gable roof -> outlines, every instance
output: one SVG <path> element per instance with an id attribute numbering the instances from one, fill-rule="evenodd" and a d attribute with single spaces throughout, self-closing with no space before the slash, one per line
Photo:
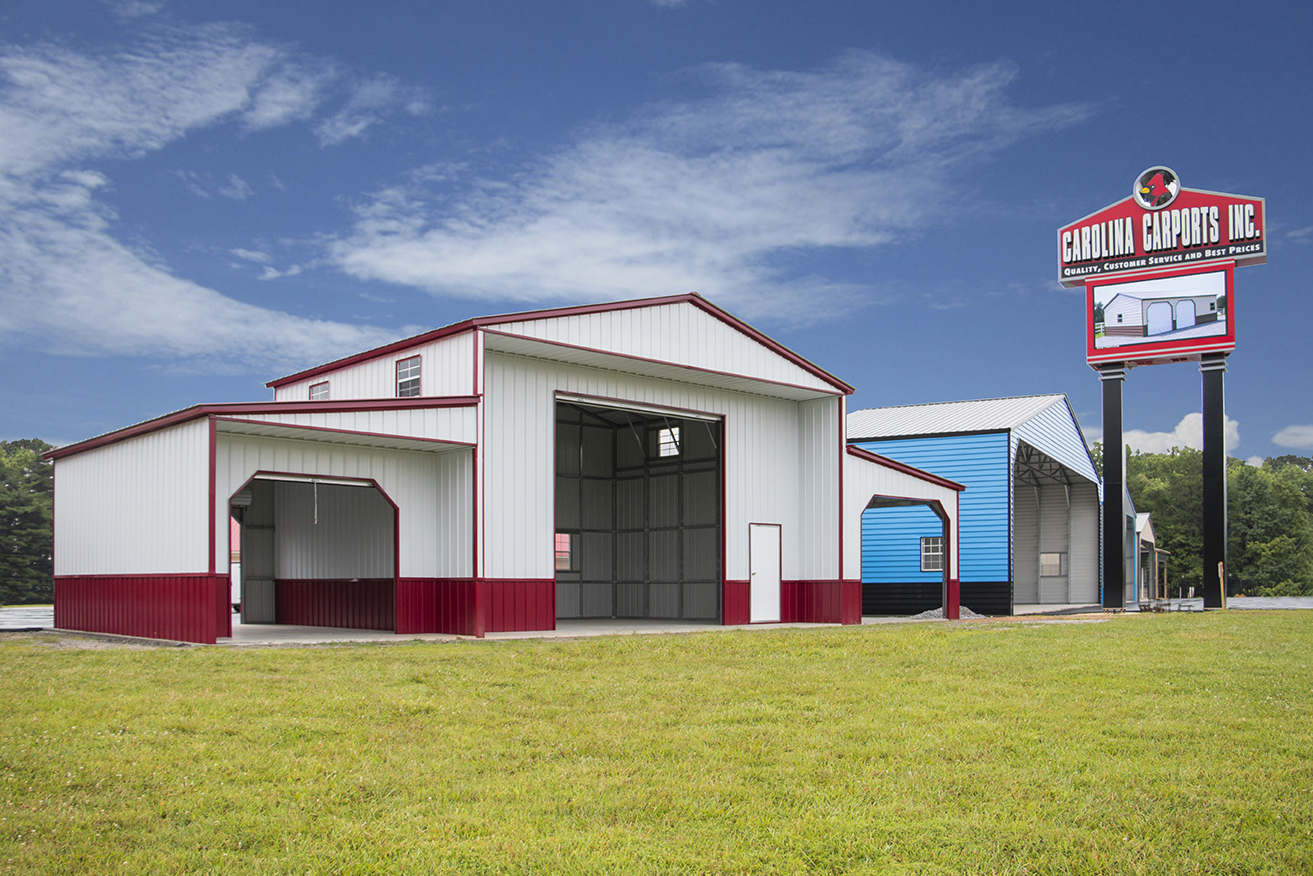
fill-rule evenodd
<path id="1" fill-rule="evenodd" d="M 961 434 L 1012 430 L 1024 424 L 1056 403 L 1067 401 L 1065 395 L 1053 394 L 991 399 L 962 401 L 863 409 L 847 414 L 848 441 L 881 438 Z"/>
<path id="2" fill-rule="evenodd" d="M 771 338 L 711 303 L 696 292 L 682 295 L 629 300 L 583 306 L 566 307 L 473 318 L 279 378 L 268 382 L 265 386 L 277 388 L 374 359 L 392 356 L 422 345 L 463 333 L 483 329 L 493 330 L 572 317 L 665 307 L 680 304 L 690 305 L 797 367 L 835 391 L 846 395 L 855 392 L 853 387 Z"/>

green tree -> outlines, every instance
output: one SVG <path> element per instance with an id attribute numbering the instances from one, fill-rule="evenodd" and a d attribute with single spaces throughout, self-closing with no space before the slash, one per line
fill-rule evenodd
<path id="1" fill-rule="evenodd" d="M 1159 548 L 1169 551 L 1169 579 L 1175 584 L 1198 587 L 1202 586 L 1202 452 L 1188 448 L 1173 448 L 1170 452 L 1163 454 L 1137 452 L 1128 456 L 1126 482 L 1137 511 L 1151 513 Z"/>
<path id="2" fill-rule="evenodd" d="M 24 439 L 12 442 L 0 441 L 0 604 L 49 602 L 53 597 L 52 521 L 53 517 L 52 466 L 40 455 L 54 447 L 38 439 Z"/>
<path id="3" fill-rule="evenodd" d="M 1310 517 L 1309 491 L 1313 486 L 1313 477 L 1299 465 L 1270 465 L 1270 459 L 1260 468 L 1232 459 L 1228 471 L 1229 509 L 1229 542 L 1228 549 L 1232 582 L 1239 593 L 1269 596 L 1313 595 L 1313 521 Z"/>

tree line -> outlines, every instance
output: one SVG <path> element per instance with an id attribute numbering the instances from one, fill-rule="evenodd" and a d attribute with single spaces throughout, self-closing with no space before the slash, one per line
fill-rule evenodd
<path id="1" fill-rule="evenodd" d="M 52 465 L 41 457 L 44 452 L 53 449 L 52 445 L 38 439 L 22 439 L 15 441 L 0 441 L 0 604 L 33 604 L 50 603 L 53 599 L 53 498 Z"/>
<path id="2" fill-rule="evenodd" d="M 1313 596 L 1313 458 L 1291 455 L 1267 458 L 1259 467 L 1235 458 L 1228 459 L 1228 508 L 1229 528 L 1227 584 L 1228 595 L 1269 596 Z M 1169 551 L 1168 576 L 1173 585 L 1202 587 L 1202 451 L 1177 447 L 1164 454 L 1130 452 L 1128 447 L 1126 484 L 1137 511 L 1151 513 L 1158 547 Z M 1101 474 L 1102 447 L 1095 444 L 1095 460 Z"/>
<path id="3" fill-rule="evenodd" d="M 1313 595 L 1313 458 L 1289 455 L 1266 459 L 1258 468 L 1233 457 L 1228 462 L 1229 541 L 1228 591 L 1229 595 L 1278 596 Z M 0 441 L 0 604 L 49 603 L 53 598 L 52 520 L 53 516 L 52 465 L 41 457 L 54 446 L 38 439 Z M 1159 547 L 1169 551 L 1168 576 L 1173 585 L 1202 586 L 1202 453 L 1187 447 L 1160 454 L 1136 452 L 1127 454 L 1127 485 L 1137 511 L 1151 513 Z M 1092 451 L 1101 475 L 1102 448 L 1097 442 Z"/>

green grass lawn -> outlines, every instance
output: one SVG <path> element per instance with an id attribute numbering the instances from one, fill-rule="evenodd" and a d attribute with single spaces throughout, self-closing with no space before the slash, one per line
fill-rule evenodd
<path id="1" fill-rule="evenodd" d="M 32 634 L 0 644 L 0 872 L 33 873 L 794 873 L 1218 874 L 1313 873 L 1313 612 L 1219 612 L 1202 615 L 1119 616 L 1100 623 L 973 622 L 557 640 L 253 649 L 191 648 L 73 650 L 53 646 L 53 635 Z"/>

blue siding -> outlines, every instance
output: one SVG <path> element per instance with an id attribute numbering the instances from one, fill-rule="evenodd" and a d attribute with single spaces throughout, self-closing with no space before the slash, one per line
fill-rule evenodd
<path id="1" fill-rule="evenodd" d="M 944 527 L 938 516 L 926 506 L 871 508 L 862 513 L 862 583 L 934 583 L 943 581 L 943 572 L 921 572 L 920 538 L 925 537 L 942 536 Z"/>
<path id="2" fill-rule="evenodd" d="M 966 582 L 997 582 L 1010 580 L 1009 496 L 1008 492 L 1010 456 L 1008 434 L 1002 432 L 982 435 L 938 436 L 910 439 L 890 439 L 858 442 L 857 446 L 963 484 L 967 489 L 960 494 L 958 545 L 961 581 Z M 898 581 L 938 580 L 934 573 L 919 573 L 919 537 L 893 528 L 878 532 L 873 515 L 868 545 L 867 512 L 863 516 L 863 581 L 873 583 L 891 582 L 887 577 L 867 579 L 867 553 L 872 554 L 872 574 L 880 565 L 874 558 L 888 552 L 892 563 L 902 564 L 901 556 L 911 545 L 918 553 L 916 578 L 899 578 Z M 880 509 L 881 515 L 901 509 Z"/>

